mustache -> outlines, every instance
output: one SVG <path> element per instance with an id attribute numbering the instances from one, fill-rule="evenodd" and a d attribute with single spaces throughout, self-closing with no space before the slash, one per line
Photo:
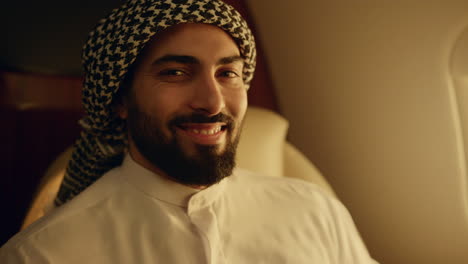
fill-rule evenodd
<path id="1" fill-rule="evenodd" d="M 203 114 L 197 113 L 193 113 L 188 115 L 183 115 L 177 116 L 173 118 L 169 121 L 169 125 L 170 127 L 175 126 L 179 126 L 183 124 L 184 123 L 212 123 L 221 122 L 225 123 L 228 128 L 230 128 L 233 126 L 234 120 L 232 117 L 222 113 L 212 116 L 208 116 Z"/>

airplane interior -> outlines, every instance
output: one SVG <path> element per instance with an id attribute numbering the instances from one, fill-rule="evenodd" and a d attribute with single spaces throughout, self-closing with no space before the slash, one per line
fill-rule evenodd
<path id="1" fill-rule="evenodd" d="M 257 71 L 248 94 L 250 115 L 245 127 L 246 138 L 241 140 L 238 165 L 276 177 L 295 177 L 316 183 L 341 200 L 351 214 L 370 253 L 379 263 L 392 264 L 457 264 L 468 263 L 468 0 L 396 1 L 252 0 L 225 0 L 245 16 L 256 36 L 258 55 Z M 3 207 L 0 246 L 20 230 L 51 210 L 51 201 L 57 190 L 70 154 L 69 149 L 81 131 L 77 121 L 85 114 L 81 104 L 81 84 L 83 80 L 80 53 L 88 33 L 98 20 L 120 4 L 120 0 L 64 1 L 24 3 L 20 1 L 10 3 L 0 11 L 5 40 L 0 43 L 0 137 L 4 140 L 0 150 L 2 178 L 0 186 L 0 199 Z"/>

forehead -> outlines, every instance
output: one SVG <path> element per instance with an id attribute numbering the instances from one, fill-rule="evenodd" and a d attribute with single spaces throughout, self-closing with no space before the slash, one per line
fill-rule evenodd
<path id="1" fill-rule="evenodd" d="M 147 44 L 144 50 L 140 55 L 141 62 L 167 55 L 185 55 L 197 57 L 201 60 L 208 60 L 212 59 L 216 60 L 220 58 L 232 56 L 239 56 L 240 52 L 238 47 L 230 35 L 221 29 L 215 26 L 206 24 L 186 23 L 173 26 L 154 36 L 152 40 Z"/>

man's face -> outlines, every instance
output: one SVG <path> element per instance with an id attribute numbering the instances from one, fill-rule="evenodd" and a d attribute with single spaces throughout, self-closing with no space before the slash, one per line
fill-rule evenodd
<path id="1" fill-rule="evenodd" d="M 242 78 L 243 63 L 237 46 L 228 34 L 214 26 L 202 24 L 182 24 L 173 27 L 161 34 L 147 46 L 135 68 L 130 93 L 124 108 L 120 113 L 121 117 L 126 118 L 129 132 L 129 150 L 134 160 L 149 169 L 167 176 L 183 184 L 199 186 L 204 186 L 212 184 L 231 174 L 234 165 L 235 153 L 243 119 L 247 105 L 246 87 Z"/>

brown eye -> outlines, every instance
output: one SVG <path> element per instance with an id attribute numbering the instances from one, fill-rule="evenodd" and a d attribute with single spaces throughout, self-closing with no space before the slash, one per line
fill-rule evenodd
<path id="1" fill-rule="evenodd" d="M 164 82 L 171 82 L 169 83 L 180 82 L 185 81 L 190 79 L 190 71 L 184 70 L 185 69 L 180 69 L 168 68 L 170 69 L 166 69 L 159 71 L 157 75 L 158 79 Z"/>
<path id="2" fill-rule="evenodd" d="M 236 72 L 232 71 L 222 71 L 219 75 L 220 77 L 233 78 L 239 77 L 239 76 Z"/>
<path id="3" fill-rule="evenodd" d="M 181 76 L 185 75 L 185 72 L 181 70 L 175 69 L 167 69 L 169 70 L 165 70 L 161 72 L 160 71 L 160 75 L 165 76 Z"/>

